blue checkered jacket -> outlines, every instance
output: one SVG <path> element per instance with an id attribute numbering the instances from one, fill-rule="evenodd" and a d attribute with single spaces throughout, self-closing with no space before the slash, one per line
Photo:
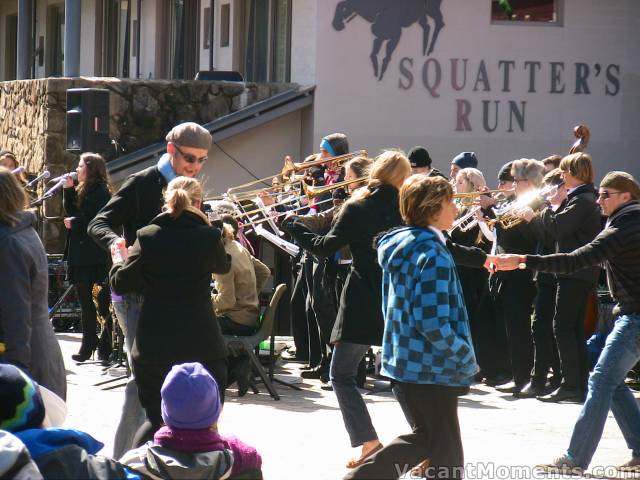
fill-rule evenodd
<path id="1" fill-rule="evenodd" d="M 385 319 L 382 360 L 382 373 L 396 380 L 409 383 L 467 386 L 473 383 L 473 376 L 478 370 L 471 340 L 469 324 L 461 287 L 452 256 L 432 230 L 413 227 L 402 227 L 386 234 L 378 241 L 378 259 L 383 271 L 383 311 Z"/>

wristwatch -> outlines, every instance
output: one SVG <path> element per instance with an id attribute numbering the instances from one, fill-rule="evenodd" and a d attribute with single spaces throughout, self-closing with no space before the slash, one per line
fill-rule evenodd
<path id="1" fill-rule="evenodd" d="M 520 258 L 520 262 L 518 264 L 518 269 L 519 269 L 523 270 L 527 268 L 526 262 L 526 258 L 525 256 L 521 256 Z"/>

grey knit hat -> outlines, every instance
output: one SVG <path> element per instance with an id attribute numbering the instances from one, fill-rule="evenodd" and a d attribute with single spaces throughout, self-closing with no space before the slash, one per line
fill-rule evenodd
<path id="1" fill-rule="evenodd" d="M 207 150 L 211 147 L 212 141 L 212 137 L 208 130 L 207 130 L 198 124 L 193 122 L 186 122 L 173 127 L 166 137 L 166 141 L 174 143 L 180 146 Z"/>

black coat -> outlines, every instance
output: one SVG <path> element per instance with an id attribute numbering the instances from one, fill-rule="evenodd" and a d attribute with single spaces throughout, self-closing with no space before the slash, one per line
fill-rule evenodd
<path id="1" fill-rule="evenodd" d="M 225 251 L 219 230 L 206 224 L 198 215 L 186 212 L 176 219 L 164 213 L 152 220 L 151 224 L 139 230 L 138 237 L 126 262 L 112 266 L 110 277 L 112 289 L 119 294 L 141 292 L 144 298 L 132 354 L 134 358 L 150 362 L 163 362 L 205 361 L 226 358 L 226 350 L 219 326 L 213 310 L 210 293 L 211 273 L 227 273 L 230 269 L 230 259 Z"/>
<path id="2" fill-rule="evenodd" d="M 136 231 L 149 224 L 151 220 L 160 213 L 163 203 L 163 190 L 167 187 L 167 182 L 155 165 L 128 177 L 118 191 L 90 223 L 88 232 L 103 248 L 108 250 L 112 242 L 120 236 L 120 229 L 124 229 L 124 235 L 127 245 L 132 245 L 136 239 Z"/>
<path id="3" fill-rule="evenodd" d="M 585 184 L 578 187 L 569 194 L 567 198 L 555 212 L 551 208 L 546 209 L 532 220 L 531 224 L 539 238 L 546 238 L 555 243 L 555 253 L 569 253 L 591 242 L 601 230 L 601 213 L 596 201 L 596 191 L 593 184 Z M 595 284 L 600 272 L 600 267 L 591 267 L 569 274 L 558 274 L 557 277 L 571 278 Z"/>
<path id="4" fill-rule="evenodd" d="M 65 216 L 74 217 L 67 238 L 67 243 L 65 249 L 65 257 L 69 266 L 110 265 L 110 255 L 88 235 L 87 230 L 89 223 L 108 202 L 112 196 L 106 184 L 100 183 L 90 186 L 80 206 L 76 206 L 77 193 L 75 188 L 65 188 L 63 193 Z"/>
<path id="5" fill-rule="evenodd" d="M 381 290 L 382 275 L 373 243 L 377 235 L 402 223 L 399 211 L 397 189 L 387 184 L 373 190 L 371 194 L 363 200 L 345 203 L 339 217 L 328 234 L 323 236 L 312 233 L 299 221 L 284 222 L 283 227 L 298 241 L 301 246 L 315 255 L 323 257 L 332 255 L 348 244 L 354 258 L 342 292 L 339 309 L 331 338 L 331 343 L 346 342 L 368 345 L 381 345 L 384 325 Z"/>

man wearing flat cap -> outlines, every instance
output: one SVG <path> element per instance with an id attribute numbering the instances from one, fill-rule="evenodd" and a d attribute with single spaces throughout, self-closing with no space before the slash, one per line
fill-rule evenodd
<path id="1" fill-rule="evenodd" d="M 207 157 L 212 141 L 211 133 L 197 123 L 187 122 L 173 127 L 166 137 L 167 151 L 155 165 L 129 176 L 124 182 L 119 190 L 89 224 L 88 232 L 96 242 L 108 250 L 112 247 L 124 241 L 127 247 L 135 243 L 137 230 L 149 224 L 153 218 L 160 214 L 163 203 L 163 192 L 170 181 L 179 176 L 194 177 L 199 173 Z M 125 403 L 114 443 L 114 457 L 118 457 L 132 447 L 133 436 L 145 419 L 144 412 L 139 402 L 136 384 L 132 376 L 125 390 Z M 116 316 L 125 336 L 127 351 L 131 351 L 136 330 L 142 297 L 138 294 L 127 294 L 122 299 L 112 296 Z"/>

